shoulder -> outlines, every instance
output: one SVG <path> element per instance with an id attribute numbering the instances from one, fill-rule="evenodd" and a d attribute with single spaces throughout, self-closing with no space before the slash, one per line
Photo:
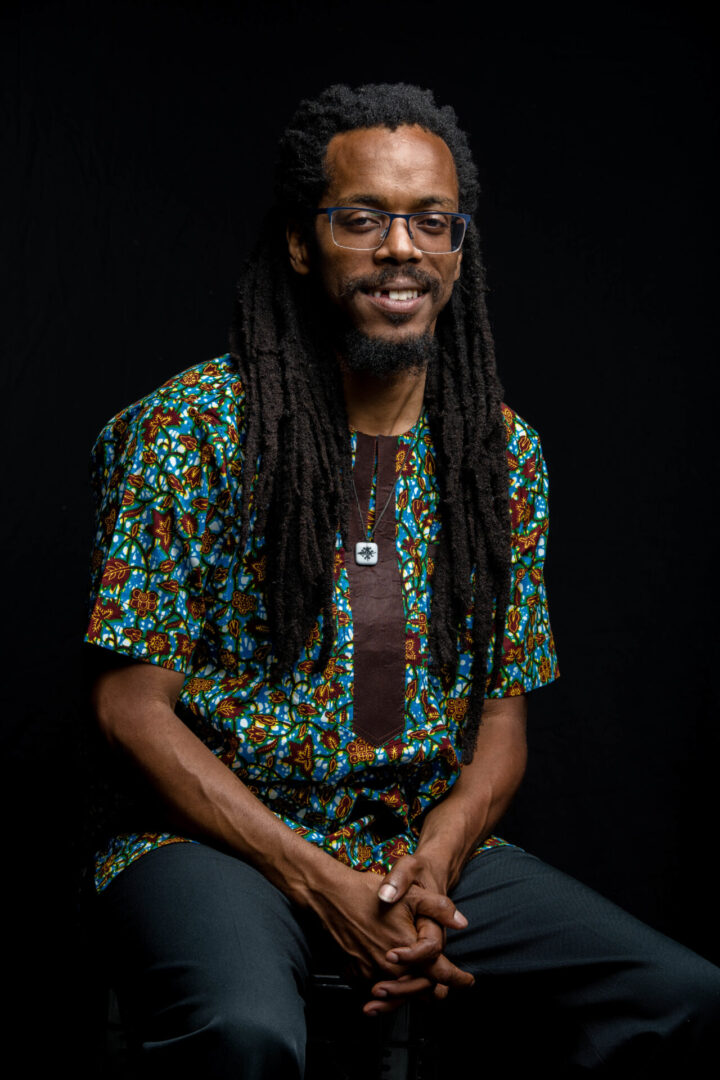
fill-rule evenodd
<path id="1" fill-rule="evenodd" d="M 501 411 L 506 431 L 508 457 L 512 456 L 518 459 L 522 458 L 531 453 L 540 453 L 540 438 L 537 432 L 509 406 L 503 403 L 501 407 Z"/>
<path id="2" fill-rule="evenodd" d="M 502 404 L 501 409 L 506 431 L 506 450 L 511 492 L 514 488 L 531 486 L 545 476 L 545 467 L 539 434 L 507 404 Z"/>
<path id="3" fill-rule="evenodd" d="M 119 447 L 135 436 L 147 445 L 170 434 L 176 437 L 201 437 L 203 441 L 229 438 L 233 442 L 238 441 L 238 427 L 242 420 L 244 401 L 243 388 L 229 354 L 190 368 L 169 379 L 154 391 L 120 411 L 103 428 L 96 443 L 96 452 L 103 446 L 113 445 Z"/>
<path id="4" fill-rule="evenodd" d="M 502 412 L 507 440 L 506 448 L 508 481 L 510 480 L 510 499 L 524 499 L 541 496 L 546 499 L 547 491 L 547 473 L 539 434 L 508 405 L 502 405 Z"/>

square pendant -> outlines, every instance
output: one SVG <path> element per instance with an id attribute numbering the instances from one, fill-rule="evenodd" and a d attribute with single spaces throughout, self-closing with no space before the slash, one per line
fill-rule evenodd
<path id="1" fill-rule="evenodd" d="M 377 564 L 378 560 L 378 547 L 377 543 L 370 541 L 362 541 L 355 544 L 355 560 L 358 565 L 363 565 L 368 566 Z"/>

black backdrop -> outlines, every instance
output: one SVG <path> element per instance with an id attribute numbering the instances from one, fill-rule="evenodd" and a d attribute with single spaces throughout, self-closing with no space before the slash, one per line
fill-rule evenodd
<path id="1" fill-rule="evenodd" d="M 75 920 L 74 840 L 79 831 L 82 782 L 77 769 L 77 651 L 83 626 L 90 519 L 86 456 L 106 418 L 177 371 L 224 350 L 235 276 L 269 197 L 274 141 L 298 100 L 335 81 L 410 81 L 433 87 L 440 102 L 454 103 L 480 162 L 485 194 L 479 214 L 489 272 L 491 310 L 506 398 L 542 435 L 551 475 L 552 511 L 548 583 L 563 678 L 531 698 L 531 766 L 504 833 L 718 962 L 714 858 L 718 748 L 714 592 L 716 426 L 714 422 L 711 225 L 715 196 L 710 154 L 715 116 L 710 26 L 693 4 L 435 5 L 265 4 L 147 0 L 5 4 L 0 19 L 3 96 L 3 350 L 3 744 L 4 846 L 10 894 L 20 915 L 8 938 L 21 944 L 14 996 L 36 1033 L 30 1052 L 83 1065 L 95 992 Z"/>

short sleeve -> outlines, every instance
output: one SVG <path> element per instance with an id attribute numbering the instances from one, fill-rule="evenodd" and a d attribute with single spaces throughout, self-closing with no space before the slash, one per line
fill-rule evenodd
<path id="1" fill-rule="evenodd" d="M 93 478 L 96 500 L 96 526 L 89 625 L 85 641 L 104 648 L 185 673 L 204 626 L 206 581 L 227 556 L 225 543 L 230 526 L 232 497 L 227 485 L 227 470 L 221 441 L 212 429 L 219 419 L 212 414 L 206 423 L 196 409 L 169 404 L 155 398 L 113 420 L 100 435 L 93 452 Z"/>
<path id="2" fill-rule="evenodd" d="M 549 619 L 544 573 L 548 528 L 548 487 L 547 472 L 538 435 L 505 406 L 503 411 L 508 430 L 509 497 L 511 521 L 511 571 L 510 600 L 507 613 L 501 660 L 490 680 L 487 697 L 503 697 L 518 695 L 553 681 L 559 674 L 554 642 Z"/>

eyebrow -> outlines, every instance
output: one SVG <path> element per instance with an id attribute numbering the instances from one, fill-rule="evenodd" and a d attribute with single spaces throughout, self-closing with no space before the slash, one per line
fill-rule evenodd
<path id="1" fill-rule="evenodd" d="M 387 201 L 376 194 L 362 193 L 354 193 L 344 196 L 345 201 L 337 205 L 352 206 L 364 206 L 381 209 L 387 209 Z M 453 210 L 455 206 L 455 200 L 441 195 L 429 194 L 409 204 L 417 210 L 421 210 L 436 206 L 443 206 Z"/>

